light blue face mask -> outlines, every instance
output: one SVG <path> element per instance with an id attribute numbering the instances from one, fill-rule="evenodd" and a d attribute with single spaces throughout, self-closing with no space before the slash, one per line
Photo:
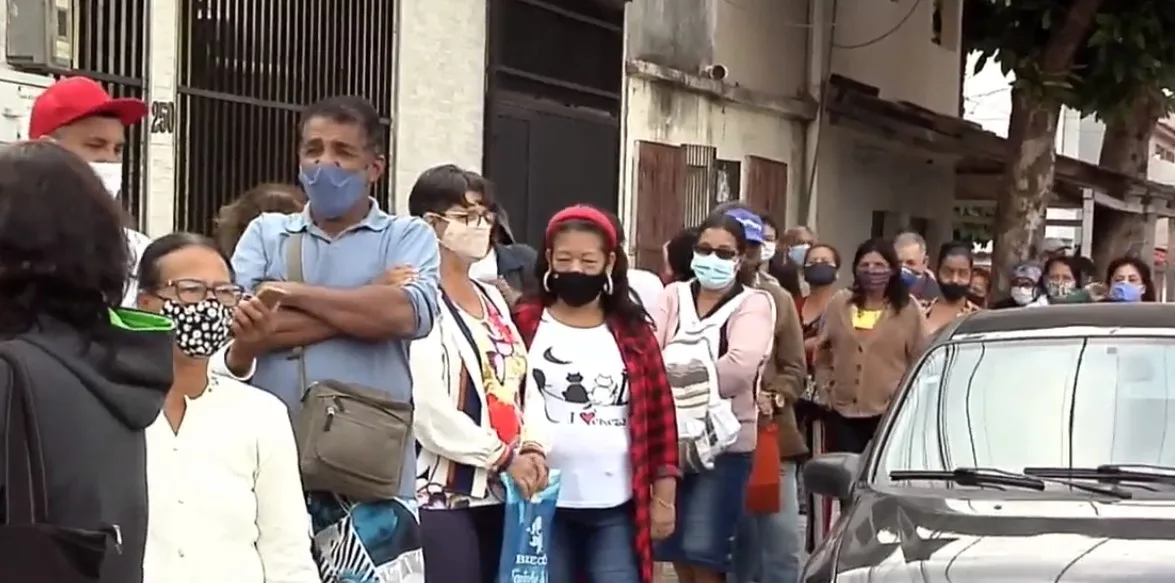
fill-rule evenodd
<path id="1" fill-rule="evenodd" d="M 695 253 L 691 262 L 691 268 L 701 286 L 710 290 L 718 290 L 726 288 L 734 282 L 737 271 L 737 259 L 720 259 L 713 253 L 706 255 Z"/>
<path id="2" fill-rule="evenodd" d="M 332 164 L 316 164 L 302 167 L 299 174 L 299 178 L 308 199 L 311 213 L 318 219 L 333 220 L 340 218 L 366 196 L 368 187 L 365 170 L 347 170 Z"/>
<path id="3" fill-rule="evenodd" d="M 811 246 L 807 244 L 794 245 L 788 249 L 788 258 L 794 265 L 803 265 L 805 261 L 807 252 Z"/>

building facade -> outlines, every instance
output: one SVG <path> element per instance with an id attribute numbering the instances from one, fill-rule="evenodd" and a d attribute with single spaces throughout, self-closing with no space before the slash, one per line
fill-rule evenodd
<path id="1" fill-rule="evenodd" d="M 769 210 L 782 225 L 805 224 L 816 228 L 820 237 L 846 252 L 871 235 L 891 235 L 904 228 L 920 229 L 932 245 L 950 238 L 954 191 L 954 157 L 894 140 L 870 128 L 851 127 L 829 111 L 830 78 L 838 76 L 866 87 L 882 100 L 946 116 L 958 115 L 961 62 L 959 52 L 960 2 L 953 0 L 864 2 L 749 0 L 634 0 L 627 13 L 624 138 L 620 205 L 638 244 L 649 253 L 671 223 L 697 218 L 698 180 L 708 162 L 721 169 L 709 202 L 741 197 Z M 673 217 L 643 211 L 667 208 L 665 201 L 641 204 L 649 192 L 668 199 L 660 187 L 687 199 L 686 209 Z M 675 156 L 657 145 L 685 148 L 685 179 L 660 176 Z M 638 242 L 646 231 L 657 233 L 647 245 Z"/>
<path id="2" fill-rule="evenodd" d="M 403 212 L 413 180 L 425 167 L 450 162 L 488 173 L 524 233 L 534 233 L 553 207 L 584 200 L 613 209 L 623 219 L 634 248 L 654 253 L 666 236 L 725 200 L 741 198 L 765 209 L 784 225 L 808 224 L 844 252 L 871 235 L 889 235 L 907 226 L 922 230 L 932 244 L 950 238 L 953 207 L 954 155 L 895 140 L 882 129 L 849 124 L 828 107 L 833 78 L 859 86 L 879 100 L 938 115 L 957 116 L 959 103 L 961 0 L 849 2 L 814 0 L 608 0 L 400 0 L 394 3 L 354 0 L 358 27 L 344 17 L 312 29 L 290 5 L 313 5 L 315 0 L 290 0 L 285 36 L 267 32 L 260 15 L 244 16 L 213 8 L 225 2 L 149 0 L 121 36 L 143 39 L 132 51 L 141 64 L 129 74 L 107 71 L 96 55 L 74 68 L 107 83 L 124 82 L 124 94 L 141 96 L 152 105 L 152 118 L 138 130 L 137 157 L 128 161 L 136 216 L 153 236 L 176 229 L 207 230 L 216 208 L 257 181 L 294 181 L 292 152 L 298 108 L 331 92 L 359 93 L 373 98 L 388 127 L 389 177 L 380 185 L 388 205 Z M 22 139 L 31 100 L 62 71 L 22 72 L 0 62 L 0 142 Z M 85 33 L 94 15 L 74 12 L 75 28 Z M 243 78 L 237 87 L 215 86 L 214 81 L 231 74 Z M 520 37 L 541 37 L 546 44 L 509 44 Z M 108 0 L 125 13 L 136 0 Z M 7 20 L 0 4 L 0 34 Z"/>
<path id="3" fill-rule="evenodd" d="M 406 193 L 421 170 L 436 164 L 450 162 L 481 169 L 485 87 L 486 0 L 359 0 L 348 3 L 349 13 L 320 25 L 310 9 L 315 0 L 293 0 L 244 12 L 231 10 L 226 1 L 108 0 L 98 8 L 75 3 L 71 16 L 74 41 L 72 67 L 30 67 L 8 62 L 6 53 L 0 53 L 0 143 L 26 139 L 32 101 L 58 76 L 80 74 L 97 79 L 116 95 L 142 98 L 152 106 L 149 119 L 130 132 L 124 202 L 146 232 L 155 236 L 178 229 L 208 231 L 217 208 L 250 186 L 267 181 L 294 182 L 296 178 L 294 151 L 297 114 L 304 104 L 334 94 L 360 94 L 372 100 L 387 126 L 388 178 L 381 183 L 379 197 L 397 209 L 406 207 Z M 0 3 L 0 38 L 8 38 L 8 8 L 21 1 Z M 270 20 L 277 17 L 286 29 L 280 35 Z"/>

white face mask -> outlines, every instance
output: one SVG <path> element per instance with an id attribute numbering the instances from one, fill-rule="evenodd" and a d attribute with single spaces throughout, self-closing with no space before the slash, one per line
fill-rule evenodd
<path id="1" fill-rule="evenodd" d="M 469 276 L 471 279 L 488 283 L 496 280 L 499 277 L 496 254 L 492 250 L 483 258 L 471 263 L 469 271 Z"/>
<path id="2" fill-rule="evenodd" d="M 1018 306 L 1025 306 L 1034 301 L 1037 295 L 1035 287 L 1027 286 L 1019 286 L 1011 289 L 1011 296 Z"/>
<path id="3" fill-rule="evenodd" d="M 122 188 L 122 181 L 123 169 L 122 164 L 118 163 L 102 162 L 91 162 L 90 165 L 92 169 L 99 178 L 111 196 L 116 197 L 119 195 Z"/>
<path id="4" fill-rule="evenodd" d="M 489 252 L 489 244 L 492 228 L 490 223 L 483 221 L 472 225 L 445 218 L 446 224 L 445 232 L 440 239 L 440 244 L 456 254 L 469 261 L 476 261 L 485 257 Z"/>
<path id="5" fill-rule="evenodd" d="M 760 257 L 761 261 L 765 262 L 771 259 L 776 254 L 777 248 L 777 244 L 773 242 L 764 242 L 761 247 L 761 252 Z"/>

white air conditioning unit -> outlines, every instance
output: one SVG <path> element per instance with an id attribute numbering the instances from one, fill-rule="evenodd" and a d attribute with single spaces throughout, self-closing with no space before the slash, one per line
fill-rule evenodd
<path id="1" fill-rule="evenodd" d="M 72 0 L 5 0 L 7 4 L 7 20 L 5 44 L 7 61 L 14 68 L 31 71 L 42 72 L 51 69 L 70 69 L 72 65 L 76 35 L 73 14 Z"/>

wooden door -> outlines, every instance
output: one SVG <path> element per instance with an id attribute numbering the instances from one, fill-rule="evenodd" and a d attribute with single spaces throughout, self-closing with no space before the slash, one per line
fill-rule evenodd
<path id="1" fill-rule="evenodd" d="M 787 228 L 786 217 L 788 173 L 788 167 L 786 163 L 757 156 L 747 156 L 746 161 L 747 170 L 746 191 L 748 204 L 771 217 L 779 225 L 781 230 Z"/>
<path id="2" fill-rule="evenodd" d="M 636 210 L 635 225 L 636 267 L 659 272 L 663 261 L 663 245 L 683 227 L 684 211 L 681 196 L 685 181 L 686 166 L 685 151 L 680 147 L 639 140 L 636 189 Z"/>

